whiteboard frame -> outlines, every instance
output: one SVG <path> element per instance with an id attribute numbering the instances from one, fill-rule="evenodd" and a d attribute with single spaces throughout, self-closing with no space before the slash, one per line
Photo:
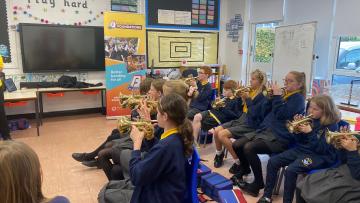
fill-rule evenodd
<path id="1" fill-rule="evenodd" d="M 307 86 L 307 91 L 306 91 L 308 95 L 311 94 L 312 87 L 313 83 L 314 75 L 313 77 L 314 71 L 314 64 L 316 59 L 315 58 L 315 53 L 314 55 L 315 49 L 316 38 L 317 26 L 318 21 L 312 21 L 308 22 L 302 23 L 287 25 L 275 27 L 275 40 L 276 38 L 276 30 L 279 28 L 281 28 L 293 26 L 297 26 L 309 24 L 315 24 L 314 37 L 314 41 L 312 51 L 312 60 L 310 74 L 309 83 L 311 84 L 306 84 Z M 275 74 L 274 73 L 274 69 L 275 53 L 277 43 L 275 42 L 272 64 L 272 75 L 271 79 L 273 80 Z M 290 69 L 289 71 L 291 71 Z M 308 75 L 307 77 L 309 77 Z"/>

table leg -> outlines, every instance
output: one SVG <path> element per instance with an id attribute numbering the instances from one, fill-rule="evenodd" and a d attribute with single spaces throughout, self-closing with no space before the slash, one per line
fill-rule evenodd
<path id="1" fill-rule="evenodd" d="M 40 92 L 38 92 L 38 101 L 39 103 L 38 108 L 40 108 L 40 115 L 39 113 L 40 121 L 40 125 L 44 124 L 43 123 L 42 119 L 43 117 L 43 102 L 42 93 Z"/>
<path id="2" fill-rule="evenodd" d="M 104 92 L 107 90 L 101 90 L 101 100 L 102 110 L 102 114 L 105 115 L 106 114 L 106 110 L 104 104 Z M 105 101 L 106 99 L 106 94 L 105 96 Z"/>
<path id="3" fill-rule="evenodd" d="M 38 99 L 39 98 L 35 99 L 35 112 L 36 120 L 37 134 L 39 137 L 39 128 L 40 124 L 39 117 L 39 108 Z"/>

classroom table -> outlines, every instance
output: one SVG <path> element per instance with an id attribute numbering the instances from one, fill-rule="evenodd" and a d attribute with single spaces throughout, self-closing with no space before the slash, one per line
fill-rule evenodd
<path id="1" fill-rule="evenodd" d="M 39 128 L 40 124 L 39 115 L 39 110 L 38 99 L 36 89 L 29 89 L 25 90 L 18 90 L 14 92 L 4 92 L 4 101 L 7 102 L 14 103 L 24 101 L 34 101 L 35 105 L 35 112 L 36 122 L 37 134 L 39 137 Z"/>

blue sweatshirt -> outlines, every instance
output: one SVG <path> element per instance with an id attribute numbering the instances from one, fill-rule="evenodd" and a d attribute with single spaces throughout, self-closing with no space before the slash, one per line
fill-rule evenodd
<path id="1" fill-rule="evenodd" d="M 187 160 L 184 154 L 184 147 L 180 135 L 176 133 L 160 140 L 156 145 L 155 144 L 142 160 L 140 150 L 133 150 L 130 162 L 130 177 L 131 181 L 135 187 L 131 201 L 133 203 L 178 203 L 183 202 L 184 195 L 186 192 L 186 171 L 185 167 L 187 163 Z"/>
<path id="2" fill-rule="evenodd" d="M 150 140 L 148 140 L 144 139 L 142 144 L 141 149 L 142 152 L 146 152 L 150 151 L 151 148 L 156 144 L 157 144 L 160 139 L 161 135 L 164 133 L 164 129 L 158 126 L 155 126 L 154 129 L 154 138 Z"/>
<path id="3" fill-rule="evenodd" d="M 239 118 L 242 113 L 242 105 L 239 105 L 239 98 L 235 98 L 229 99 L 231 98 L 226 98 L 225 101 L 225 107 L 223 107 L 215 109 L 211 109 L 210 112 L 221 122 L 219 123 L 223 123 Z"/>
<path id="4" fill-rule="evenodd" d="M 313 119 L 313 129 L 311 133 L 305 134 L 304 133 L 294 134 L 294 137 L 296 141 L 296 147 L 300 152 L 305 154 L 309 154 L 320 157 L 330 166 L 336 163 L 338 159 L 337 155 L 336 150 L 333 146 L 328 144 L 326 141 L 326 137 L 325 136 L 327 128 L 331 131 L 337 131 L 338 127 L 337 123 L 331 124 L 326 126 L 322 126 L 319 119 L 315 119 L 314 121 Z"/>
<path id="5" fill-rule="evenodd" d="M 192 99 L 190 104 L 190 108 L 195 108 L 201 111 L 209 110 L 208 109 L 212 100 L 212 88 L 210 83 L 206 83 L 205 85 L 202 85 L 200 81 L 197 81 L 198 92 L 199 92 L 198 96 L 196 98 Z"/>
<path id="6" fill-rule="evenodd" d="M 259 128 L 260 125 L 263 120 L 262 111 L 262 106 L 263 104 L 266 100 L 266 98 L 263 93 L 259 93 L 254 99 L 248 98 L 245 100 L 248 110 L 247 114 L 246 115 L 246 124 L 250 127 L 255 129 Z"/>
<path id="7" fill-rule="evenodd" d="M 350 172 L 353 178 L 359 181 L 360 181 L 360 155 L 358 151 L 347 151 L 343 150 L 340 154 L 341 154 L 341 159 L 342 163 L 346 163 L 348 166 L 350 170 Z"/>
<path id="8" fill-rule="evenodd" d="M 275 134 L 280 142 L 286 145 L 291 144 L 295 142 L 294 136 L 290 133 L 286 127 L 286 122 L 293 119 L 296 114 L 303 114 L 305 109 L 305 100 L 304 96 L 300 93 L 296 93 L 283 100 L 282 96 L 276 95 L 271 99 L 267 99 L 263 104 L 261 109 L 263 118 L 265 117 L 263 121 L 260 125 L 258 132 L 260 132 L 264 130 L 269 129 Z"/>

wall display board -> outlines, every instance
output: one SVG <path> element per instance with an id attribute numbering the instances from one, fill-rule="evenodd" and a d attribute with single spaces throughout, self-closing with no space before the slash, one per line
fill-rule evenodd
<path id="1" fill-rule="evenodd" d="M 302 24 L 277 27 L 275 29 L 275 44 L 273 64 L 272 73 L 272 80 L 277 81 L 281 83 L 286 74 L 290 71 L 298 71 L 306 73 L 306 84 L 311 84 L 312 78 L 313 57 L 316 27 L 316 23 L 314 22 Z M 311 86 L 307 85 L 308 92 L 310 92 Z"/>
<path id="2" fill-rule="evenodd" d="M 7 18 L 6 5 L 6 1 L 0 1 L 0 43 L 0 55 L 3 56 L 4 63 L 10 63 L 11 61 L 11 57 L 9 40 L 8 27 Z"/>
<path id="3" fill-rule="evenodd" d="M 165 28 L 188 29 L 218 30 L 219 30 L 220 2 L 220 0 L 155 0 L 146 0 L 147 22 L 147 27 L 152 28 Z"/>
<path id="4" fill-rule="evenodd" d="M 204 64 L 217 64 L 218 46 L 218 33 L 198 33 L 193 32 L 189 33 L 176 32 L 160 31 L 148 31 L 147 36 L 148 64 L 153 67 L 165 68 L 166 67 L 178 67 L 185 62 L 186 66 L 200 66 Z"/>

